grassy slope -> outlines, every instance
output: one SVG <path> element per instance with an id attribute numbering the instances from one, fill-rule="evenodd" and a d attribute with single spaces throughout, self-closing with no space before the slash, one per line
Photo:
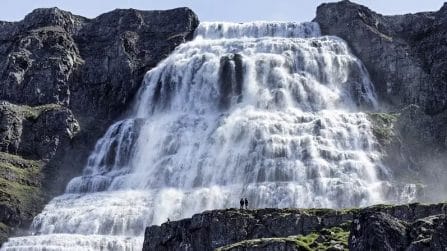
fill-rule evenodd
<path id="1" fill-rule="evenodd" d="M 246 240 L 216 249 L 216 251 L 220 251 L 243 250 L 247 248 L 258 248 L 261 250 L 270 245 L 278 244 L 293 248 L 297 250 L 309 251 L 314 250 L 318 251 L 323 250 L 328 250 L 335 247 L 338 249 L 348 250 L 349 224 L 344 224 L 339 227 L 335 227 L 328 229 L 326 229 L 303 236 L 303 235 L 284 237 L 272 238 L 265 238 Z"/>
<path id="2" fill-rule="evenodd" d="M 0 224 L 0 242 L 5 241 L 7 235 L 13 230 L 20 227 L 22 223 L 29 223 L 32 219 L 34 215 L 40 211 L 44 201 L 44 198 L 41 189 L 41 171 L 43 163 L 39 161 L 27 160 L 15 155 L 0 152 L 0 206 L 12 212 L 17 212 L 17 217 L 10 217 L 5 213 L 2 217 L 2 221 Z"/>

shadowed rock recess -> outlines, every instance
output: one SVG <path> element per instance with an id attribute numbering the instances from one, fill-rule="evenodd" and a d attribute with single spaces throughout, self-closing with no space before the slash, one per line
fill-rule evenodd
<path id="1" fill-rule="evenodd" d="M 191 10 L 184 8 L 162 11 L 115 10 L 92 19 L 84 18 L 56 8 L 37 9 L 18 22 L 0 22 L 0 156 L 1 160 L 0 191 L 0 244 L 4 241 L 6 236 L 21 228 L 26 228 L 34 216 L 41 210 L 44 203 L 55 194 L 61 193 L 68 180 L 81 171 L 94 144 L 108 126 L 122 114 L 142 82 L 144 74 L 169 54 L 179 44 L 192 38 L 193 33 L 198 24 L 198 18 Z"/>
<path id="2" fill-rule="evenodd" d="M 157 250 L 161 251 L 212 250 L 224 251 L 271 250 L 399 250 L 445 250 L 447 246 L 445 235 L 447 204 L 436 204 L 430 205 L 414 204 L 395 206 L 379 205 L 361 209 L 334 210 L 330 209 L 266 209 L 244 210 L 231 209 L 208 211 L 195 215 L 191 218 L 165 223 L 160 226 L 151 226 L 146 229 L 143 251 Z"/>

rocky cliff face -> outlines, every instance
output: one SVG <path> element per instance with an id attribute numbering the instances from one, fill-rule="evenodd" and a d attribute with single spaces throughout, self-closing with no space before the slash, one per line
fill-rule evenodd
<path id="1" fill-rule="evenodd" d="M 315 21 L 319 23 L 323 34 L 339 36 L 348 42 L 355 54 L 361 59 L 368 69 L 372 79 L 382 100 L 389 102 L 393 105 L 402 105 L 415 104 L 421 106 L 427 114 L 437 114 L 447 109 L 447 60 L 445 56 L 447 52 L 447 46 L 444 42 L 447 35 L 447 5 L 443 6 L 438 12 L 430 12 L 392 16 L 385 16 L 378 14 L 363 6 L 347 1 L 342 2 L 323 4 L 318 7 Z"/>
<path id="2" fill-rule="evenodd" d="M 424 205 L 420 204 L 409 204 L 411 205 L 393 206 L 380 205 L 362 209 L 341 210 L 321 209 L 274 209 L 240 210 L 234 209 L 207 211 L 201 214 L 197 214 L 188 219 L 165 223 L 160 226 L 150 226 L 146 230 L 143 250 L 173 250 L 180 251 L 211 250 L 230 251 L 265 250 L 348 250 L 406 250 L 443 250 L 447 248 L 446 243 L 447 239 L 444 234 L 446 223 L 447 204 Z"/>
<path id="3" fill-rule="evenodd" d="M 372 120 L 381 143 L 381 148 L 385 156 L 384 162 L 402 182 L 419 182 L 426 188 L 420 200 L 436 201 L 446 199 L 444 194 L 438 191 L 447 191 L 447 187 L 444 182 L 447 177 L 445 165 L 447 158 L 447 47 L 445 41 L 447 37 L 447 3 L 439 11 L 393 16 L 384 16 L 374 12 L 366 7 L 347 1 L 342 2 L 323 4 L 318 7 L 315 21 L 319 23 L 323 34 L 337 36 L 347 41 L 354 53 L 360 58 L 367 68 L 381 101 L 383 113 L 379 116 L 373 115 Z M 387 118 L 385 122 L 382 118 Z"/>
<path id="4" fill-rule="evenodd" d="M 38 9 L 29 14 L 20 22 L 0 22 L 0 112 L 0 153 L 4 167 L 1 171 L 0 184 L 0 216 L 2 233 L 9 233 L 12 227 L 16 229 L 25 226 L 42 207 L 42 203 L 54 194 L 60 193 L 69 179 L 80 172 L 94 144 L 108 126 L 124 112 L 142 81 L 144 74 L 170 53 L 179 44 L 192 38 L 194 31 L 198 24 L 198 18 L 190 9 L 183 8 L 161 11 L 116 10 L 91 19 L 84 18 L 56 8 Z M 35 192 L 27 195 L 26 190 Z"/>

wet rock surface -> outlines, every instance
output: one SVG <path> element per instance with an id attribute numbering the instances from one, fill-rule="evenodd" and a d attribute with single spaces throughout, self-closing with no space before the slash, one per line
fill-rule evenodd
<path id="1" fill-rule="evenodd" d="M 447 204 L 431 204 L 433 205 L 413 204 L 396 206 L 386 205 L 378 205 L 362 209 L 339 210 L 323 209 L 271 209 L 241 210 L 233 209 L 206 211 L 191 218 L 165 223 L 160 226 L 151 226 L 146 229 L 143 250 L 281 250 L 347 250 L 349 240 L 349 249 L 358 250 L 406 250 L 422 250 L 421 248 L 428 250 L 444 250 L 447 237 L 441 234 L 446 228 L 445 215 L 447 208 Z"/>
<path id="2" fill-rule="evenodd" d="M 28 176 L 27 172 L 11 164 L 13 170 L 6 169 L 0 178 L 5 180 L 5 184 L 11 187 L 16 184 L 8 184 L 10 173 L 22 174 L 21 183 L 32 183 L 39 196 L 15 196 L 12 189 L 2 192 L 0 204 L 6 206 L 1 209 L 9 216 L 1 220 L 1 233 L 10 233 L 11 227 L 24 227 L 50 197 L 62 192 L 67 182 L 81 171 L 93 146 L 109 125 L 122 115 L 139 87 L 145 73 L 163 59 L 179 44 L 192 38 L 194 31 L 198 24 L 198 18 L 191 10 L 184 8 L 162 11 L 115 10 L 92 19 L 88 19 L 56 8 L 36 9 L 19 22 L 8 22 L 0 21 L 0 84 L 0 152 L 28 161 L 38 161 L 41 169 L 35 172 L 35 177 Z M 26 218 L 15 207 L 27 203 L 28 199 L 35 202 L 36 210 L 29 211 Z M 15 221 L 5 220 L 16 217 Z M 15 198 L 13 203 L 10 198 Z"/>

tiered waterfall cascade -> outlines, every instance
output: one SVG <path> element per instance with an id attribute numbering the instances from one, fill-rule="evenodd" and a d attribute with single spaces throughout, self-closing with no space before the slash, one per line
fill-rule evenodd
<path id="1" fill-rule="evenodd" d="M 238 207 L 240 197 L 248 198 L 251 207 L 327 207 L 334 208 L 364 206 L 385 201 L 385 190 L 390 187 L 388 170 L 380 164 L 380 156 L 370 123 L 364 111 L 374 110 L 377 106 L 374 90 L 363 64 L 351 54 L 346 43 L 337 37 L 320 36 L 317 23 L 278 23 L 257 22 L 244 24 L 220 23 L 204 23 L 197 29 L 195 39 L 179 46 L 171 55 L 147 73 L 129 117 L 112 125 L 96 146 L 82 175 L 73 179 L 67 186 L 66 193 L 53 199 L 35 219 L 31 227 L 31 236 L 12 238 L 1 250 L 140 250 L 145 226 L 182 218 L 209 209 Z"/>

